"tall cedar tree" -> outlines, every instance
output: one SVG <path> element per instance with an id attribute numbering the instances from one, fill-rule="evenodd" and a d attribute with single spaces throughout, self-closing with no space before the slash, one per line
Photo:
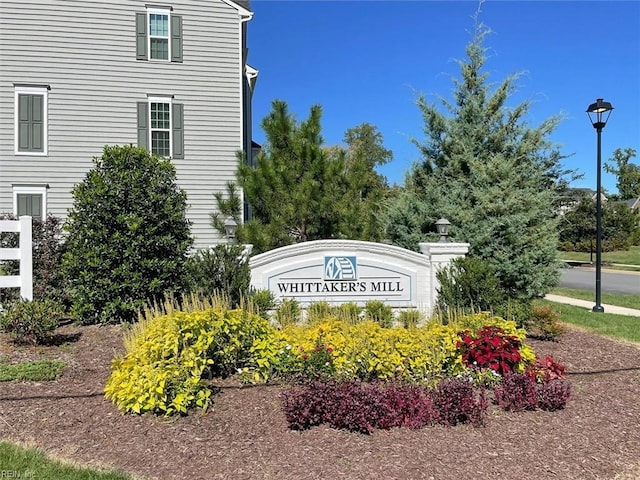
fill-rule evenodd
<path id="1" fill-rule="evenodd" d="M 365 124 L 348 131 L 344 137 L 348 148 L 324 147 L 321 132 L 321 106 L 312 106 L 308 119 L 298 124 L 283 101 L 275 100 L 271 111 L 261 124 L 267 138 L 254 167 L 241 163 L 237 177 L 246 199 L 251 206 L 252 218 L 238 229 L 238 240 L 254 245 L 254 252 L 258 253 L 297 242 L 333 238 L 375 239 L 380 230 L 371 215 L 362 212 L 376 211 L 372 199 L 380 200 L 383 195 L 380 190 L 386 188 L 385 180 L 373 171 L 373 167 L 389 160 L 391 153 L 381 146 L 382 139 L 375 127 Z M 227 200 L 221 193 L 215 194 L 219 209 L 226 215 L 237 216 L 240 207 L 232 199 L 236 192 L 232 185 L 227 185 Z M 212 214 L 212 223 L 222 225 Z"/>
<path id="2" fill-rule="evenodd" d="M 451 116 L 446 116 L 420 95 L 417 102 L 423 116 L 426 139 L 422 142 L 414 140 L 422 155 L 422 161 L 414 165 L 407 177 L 404 192 L 390 202 L 387 220 L 388 235 L 393 242 L 410 249 L 417 249 L 417 243 L 429 238 L 439 217 L 445 217 L 451 221 L 451 239 L 471 243 L 470 255 L 486 259 L 494 265 L 504 294 L 524 300 L 542 295 L 558 283 L 559 275 L 556 253 L 558 242 L 556 207 L 565 172 L 561 168 L 559 151 L 547 138 L 561 120 L 554 116 L 535 128 L 529 127 L 525 119 L 531 102 L 525 101 L 513 107 L 508 106 L 518 75 L 510 75 L 491 92 L 483 69 L 486 59 L 485 37 L 491 31 L 476 20 L 474 35 L 466 49 L 467 59 L 458 61 L 462 78 L 454 81 L 454 98 L 451 102 L 441 98 L 441 103 Z"/>

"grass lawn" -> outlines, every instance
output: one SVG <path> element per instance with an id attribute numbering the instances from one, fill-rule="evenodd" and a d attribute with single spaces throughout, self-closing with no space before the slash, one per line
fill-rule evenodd
<path id="1" fill-rule="evenodd" d="M 5 381 L 19 380 L 24 381 L 47 381 L 54 380 L 61 375 L 64 366 L 64 362 L 57 360 L 40 360 L 15 364 L 8 364 L 5 359 L 0 358 L 0 382 Z"/>
<path id="2" fill-rule="evenodd" d="M 0 475 L 4 478 L 22 478 L 68 480 L 132 480 L 132 477 L 123 473 L 102 471 L 72 466 L 49 458 L 39 450 L 33 449 L 27 449 L 5 442 L 0 442 Z"/>
<path id="3" fill-rule="evenodd" d="M 640 310 L 640 296 L 627 294 L 628 295 L 622 294 L 602 293 L 601 296 L 602 303 L 612 305 Z M 549 293 L 584 300 L 591 300 L 595 301 L 595 292 L 588 290 L 581 290 L 558 287 Z"/>
<path id="4" fill-rule="evenodd" d="M 602 252 L 602 263 L 610 263 L 632 265 L 640 266 L 640 246 L 633 246 L 627 251 Z M 570 260 L 588 262 L 590 261 L 591 256 L 589 252 L 559 252 L 560 259 L 565 260 Z M 595 263 L 595 251 L 592 258 Z"/>
<path id="5" fill-rule="evenodd" d="M 640 317 L 636 317 L 606 313 L 595 313 L 590 310 L 580 307 L 552 302 L 544 300 L 538 300 L 534 303 L 541 305 L 550 305 L 560 316 L 560 321 L 581 327 L 594 333 L 638 343 L 640 343 Z"/>

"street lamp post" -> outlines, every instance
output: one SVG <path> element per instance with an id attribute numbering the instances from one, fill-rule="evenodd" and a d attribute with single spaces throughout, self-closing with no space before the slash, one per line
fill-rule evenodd
<path id="1" fill-rule="evenodd" d="M 607 122 L 613 108 L 611 103 L 603 101 L 603 99 L 597 99 L 595 103 L 589 105 L 586 111 L 593 126 L 597 132 L 597 180 L 596 203 L 596 281 L 595 285 L 596 289 L 596 303 L 592 310 L 595 312 L 604 312 L 604 308 L 601 304 L 601 272 L 602 240 L 602 208 L 601 199 L 602 195 L 601 186 L 601 133 Z"/>

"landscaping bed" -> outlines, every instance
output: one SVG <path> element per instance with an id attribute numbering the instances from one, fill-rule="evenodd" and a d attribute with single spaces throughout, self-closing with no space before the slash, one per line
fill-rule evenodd
<path id="1" fill-rule="evenodd" d="M 0 335 L 0 355 L 14 362 L 46 358 L 64 360 L 67 364 L 63 376 L 52 382 L 0 382 L 0 438 L 39 447 L 54 455 L 88 465 L 114 466 L 148 479 L 190 478 L 195 479 L 317 479 L 334 478 L 357 479 L 459 479 L 463 478 L 540 479 L 627 479 L 640 478 L 640 349 L 634 345 L 620 343 L 570 328 L 557 342 L 527 341 L 541 355 L 549 354 L 567 367 L 567 378 L 573 385 L 573 395 L 565 409 L 557 412 L 535 411 L 512 413 L 491 406 L 486 426 L 433 426 L 415 430 L 400 428 L 363 435 L 321 426 L 300 432 L 289 429 L 278 398 L 283 386 L 243 386 L 233 378 L 215 382 L 220 388 L 208 412 L 192 411 L 188 417 L 165 417 L 124 415 L 102 395 L 113 356 L 123 351 L 120 327 L 66 326 L 58 332 L 75 341 L 60 346 L 16 347 Z"/>

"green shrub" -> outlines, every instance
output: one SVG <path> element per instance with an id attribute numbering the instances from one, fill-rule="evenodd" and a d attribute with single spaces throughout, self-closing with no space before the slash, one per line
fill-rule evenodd
<path id="1" fill-rule="evenodd" d="M 329 303 L 324 301 L 316 302 L 309 305 L 306 311 L 306 319 L 308 323 L 312 324 L 320 322 L 332 316 L 333 308 Z"/>
<path id="2" fill-rule="evenodd" d="M 630 236 L 629 241 L 632 246 L 640 246 L 640 226 L 635 228 Z"/>
<path id="3" fill-rule="evenodd" d="M 602 246 L 602 252 L 624 251 L 628 251 L 631 245 L 630 237 L 615 237 L 603 241 Z"/>
<path id="4" fill-rule="evenodd" d="M 49 300 L 35 300 L 31 301 L 22 299 L 16 302 L 5 311 L 0 314 L 0 329 L 9 335 L 16 343 L 27 344 L 40 344 L 45 343 L 51 339 L 62 315 L 63 309 L 59 304 Z"/>
<path id="5" fill-rule="evenodd" d="M 44 222 L 35 218 L 33 222 L 33 270 L 34 280 L 33 291 L 34 299 L 50 299 L 65 307 L 65 312 L 71 307 L 71 293 L 68 279 L 62 272 L 62 261 L 66 247 L 62 232 L 62 220 L 54 216 L 48 216 Z"/>
<path id="6" fill-rule="evenodd" d="M 438 310 L 445 315 L 450 312 L 458 312 L 469 313 L 483 311 L 492 311 L 493 307 L 506 303 L 506 296 L 500 287 L 495 268 L 489 261 L 472 257 L 460 257 L 453 260 L 450 266 L 444 268 L 436 274 L 440 284 L 438 291 L 437 306 Z"/>
<path id="7" fill-rule="evenodd" d="M 577 242 L 574 243 L 574 251 L 579 252 L 590 252 L 595 251 L 595 239 L 593 240 L 584 240 Z"/>
<path id="8" fill-rule="evenodd" d="M 526 328 L 527 325 L 533 314 L 533 308 L 531 300 L 517 299 L 507 299 L 500 303 L 494 306 L 493 311 L 494 315 L 498 316 L 507 320 L 514 321 L 519 328 Z"/>
<path id="9" fill-rule="evenodd" d="M 141 413 L 148 412 L 170 414 L 179 413 L 184 414 L 192 407 L 207 408 L 211 402 L 211 392 L 202 380 L 203 376 L 225 376 L 244 368 L 256 368 L 251 355 L 252 346 L 271 331 L 268 322 L 258 316 L 242 310 L 228 310 L 218 305 L 206 309 L 187 312 L 175 311 L 157 316 L 148 311 L 146 318 L 133 327 L 125 339 L 126 354 L 113 360 L 111 374 L 105 387 L 105 394 L 124 412 Z"/>
<path id="10" fill-rule="evenodd" d="M 306 381 L 322 379 L 329 379 L 336 375 L 333 359 L 333 347 L 326 345 L 322 329 L 320 330 L 313 348 L 307 351 L 300 349 L 302 361 L 300 371 L 298 376 L 298 380 Z"/>
<path id="11" fill-rule="evenodd" d="M 332 310 L 331 314 L 339 319 L 352 324 L 355 324 L 361 321 L 362 308 L 358 306 L 356 302 L 349 302 L 340 305 L 334 306 Z"/>
<path id="12" fill-rule="evenodd" d="M 243 245 L 232 245 L 223 244 L 207 249 L 199 250 L 187 260 L 187 267 L 188 287 L 191 293 L 202 294 L 210 296 L 216 294 L 228 299 L 232 307 L 239 307 L 242 300 L 248 296 L 250 277 L 250 271 Z"/>
<path id="13" fill-rule="evenodd" d="M 146 149 L 130 146 L 105 146 L 102 157 L 94 159 L 95 166 L 73 190 L 74 203 L 66 223 L 67 237 L 67 250 L 64 255 L 63 270 L 70 280 L 73 294 L 72 314 L 84 324 L 121 322 L 135 320 L 139 310 L 147 302 L 160 299 L 168 292 L 180 291 L 184 285 L 186 253 L 192 244 L 189 223 L 186 218 L 186 193 L 176 186 L 176 170 L 169 160 L 150 154 Z"/>
<path id="14" fill-rule="evenodd" d="M 281 327 L 298 323 L 300 320 L 301 311 L 298 302 L 294 299 L 284 298 L 277 307 L 275 311 L 275 319 Z"/>
<path id="15" fill-rule="evenodd" d="M 424 321 L 424 316 L 419 310 L 413 309 L 408 310 L 401 310 L 398 315 L 398 322 L 405 328 L 413 328 L 417 326 Z"/>
<path id="16" fill-rule="evenodd" d="M 255 308 L 257 314 L 258 314 L 265 319 L 269 319 L 269 312 L 276 307 L 276 303 L 275 298 L 273 294 L 270 290 L 266 289 L 262 289 L 260 290 L 255 290 L 250 292 L 248 296 L 248 300 L 252 306 L 251 308 Z"/>
<path id="17" fill-rule="evenodd" d="M 557 337 L 564 333 L 564 328 L 560 322 L 559 314 L 553 310 L 550 306 L 537 306 L 533 308 L 532 314 L 526 326 L 529 336 L 543 340 L 557 340 Z"/>
<path id="18" fill-rule="evenodd" d="M 602 244 L 602 252 L 621 251 L 627 251 L 631 245 L 631 238 L 615 237 L 613 238 L 603 239 Z M 575 252 L 591 253 L 596 251 L 596 240 L 595 238 L 591 240 L 585 240 L 575 243 Z"/>
<path id="19" fill-rule="evenodd" d="M 559 244 L 558 248 L 560 251 L 567 252 L 571 252 L 575 251 L 575 246 L 573 242 L 567 241 L 561 241 L 563 242 L 559 242 Z"/>
<path id="20" fill-rule="evenodd" d="M 384 304 L 384 302 L 376 300 L 366 302 L 365 307 L 365 319 L 374 321 L 384 328 L 390 328 L 393 323 L 393 311 L 391 307 Z"/>
<path id="21" fill-rule="evenodd" d="M 512 298 L 501 290 L 495 269 L 490 263 L 482 259 L 471 257 L 461 257 L 454 260 L 451 265 L 436 273 L 441 285 L 438 291 L 437 307 L 439 315 L 444 319 L 449 319 L 461 314 L 470 314 L 483 311 L 492 312 L 496 315 L 507 320 L 513 320 L 521 328 L 531 316 L 531 300 L 522 298 Z"/>

